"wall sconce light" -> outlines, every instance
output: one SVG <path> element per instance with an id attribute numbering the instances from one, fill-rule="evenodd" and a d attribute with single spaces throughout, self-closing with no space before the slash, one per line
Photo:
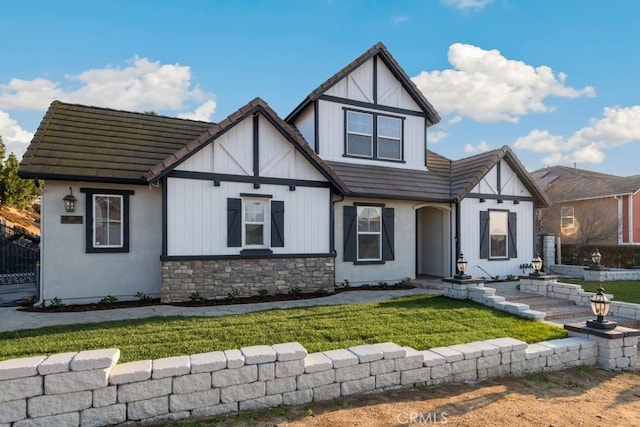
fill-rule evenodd
<path id="1" fill-rule="evenodd" d="M 65 210 L 67 213 L 71 213 L 75 212 L 76 205 L 77 201 L 76 197 L 73 196 L 72 188 L 70 187 L 69 186 L 70 194 L 66 195 L 63 199 Z"/>
<path id="2" fill-rule="evenodd" d="M 599 287 L 596 294 L 590 299 L 592 312 L 596 315 L 596 319 L 587 321 L 586 323 L 588 327 L 599 329 L 614 329 L 617 325 L 617 323 L 612 321 L 604 320 L 604 317 L 608 314 L 610 302 L 604 293 L 603 294 L 604 288 Z"/>

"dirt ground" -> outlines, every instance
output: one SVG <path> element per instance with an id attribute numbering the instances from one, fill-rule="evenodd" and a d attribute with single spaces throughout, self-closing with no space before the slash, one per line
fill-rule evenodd
<path id="1" fill-rule="evenodd" d="M 352 426 L 446 425 L 455 426 L 555 426 L 640 426 L 640 370 L 616 374 L 589 367 L 579 368 L 549 373 L 538 373 L 521 378 L 507 377 L 473 384 L 451 385 L 405 389 L 387 393 L 379 393 L 296 407 L 283 407 L 263 411 L 247 412 L 198 422 L 191 420 L 189 426 Z"/>

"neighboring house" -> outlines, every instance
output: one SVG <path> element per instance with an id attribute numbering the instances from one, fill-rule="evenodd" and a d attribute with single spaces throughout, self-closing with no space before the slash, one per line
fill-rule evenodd
<path id="1" fill-rule="evenodd" d="M 378 43 L 311 93 L 284 121 L 259 97 L 217 124 L 56 102 L 52 103 L 21 162 L 20 176 L 46 181 L 42 202 L 42 226 L 41 299 L 95 300 L 107 294 L 130 300 L 139 291 L 167 302 L 188 300 L 193 296 L 219 298 L 271 293 L 332 291 L 336 283 L 393 283 L 420 275 L 445 277 L 454 274 L 456 256 L 462 251 L 469 262 L 469 273 L 476 276 L 516 274 L 534 255 L 534 207 L 547 205 L 545 197 L 508 147 L 453 162 L 427 150 L 426 128 L 440 120 L 436 112 L 383 45 Z M 74 213 L 65 212 L 63 198 L 72 192 L 80 201 Z"/>
<path id="2" fill-rule="evenodd" d="M 590 245 L 613 245 L 640 244 L 640 175 L 623 177 L 563 166 L 554 166 L 535 171 L 531 174 L 545 192 L 551 203 L 549 207 L 542 209 L 538 212 L 538 231 L 543 234 L 554 234 L 561 237 L 563 243 Z"/>

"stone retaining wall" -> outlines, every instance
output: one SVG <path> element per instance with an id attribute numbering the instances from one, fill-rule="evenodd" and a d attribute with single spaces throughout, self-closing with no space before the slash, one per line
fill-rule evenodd
<path id="1" fill-rule="evenodd" d="M 120 354 L 118 349 L 95 350 L 18 359 L 0 362 L 0 425 L 18 427 L 37 425 L 70 425 L 99 426 L 134 421 L 173 420 L 214 415 L 284 405 L 298 405 L 368 392 L 379 392 L 417 385 L 433 386 L 445 383 L 481 380 L 493 377 L 557 370 L 575 366 L 600 364 L 610 369 L 630 369 L 636 365 L 637 336 L 608 341 L 604 347 L 596 339 L 573 337 L 530 344 L 511 338 L 503 338 L 420 351 L 390 343 L 373 344 L 309 354 L 299 343 L 254 346 L 239 349 L 117 364 Z M 619 347 L 621 352 L 608 350 Z"/>
<path id="2" fill-rule="evenodd" d="M 261 291 L 265 291 L 270 295 L 294 292 L 333 292 L 335 280 L 334 257 L 325 257 L 275 258 L 199 260 L 162 260 L 162 271 L 161 302 L 166 303 L 189 301 L 192 294 L 197 293 L 205 299 L 216 299 L 228 297 L 243 297 L 259 295 Z"/>
<path id="3" fill-rule="evenodd" d="M 590 301 L 595 293 L 586 291 L 579 285 L 569 284 L 557 282 L 557 277 L 552 277 L 544 280 L 536 279 L 527 279 L 521 276 L 520 285 L 520 290 L 524 292 L 528 292 L 537 294 L 552 298 L 562 299 L 574 301 L 576 305 L 590 307 Z M 608 315 L 621 317 L 636 320 L 640 320 L 640 305 L 631 303 L 614 301 L 614 295 L 610 294 L 605 294 L 611 301 Z"/>

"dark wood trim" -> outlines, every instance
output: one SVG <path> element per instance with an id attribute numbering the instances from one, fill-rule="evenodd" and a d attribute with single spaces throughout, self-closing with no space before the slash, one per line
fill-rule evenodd
<path id="1" fill-rule="evenodd" d="M 167 203 L 168 197 L 167 178 L 165 177 L 161 179 L 162 191 L 162 255 L 165 256 L 168 252 L 168 212 Z"/>
<path id="2" fill-rule="evenodd" d="M 382 162 L 388 162 L 405 164 L 407 162 L 404 160 L 398 160 L 382 158 L 372 157 L 353 155 L 347 154 L 343 154 L 342 157 L 347 158 L 363 159 Z"/>
<path id="3" fill-rule="evenodd" d="M 314 149 L 317 154 L 321 153 L 320 152 L 319 135 L 319 101 L 315 99 L 314 104 Z"/>
<path id="4" fill-rule="evenodd" d="M 312 187 L 331 188 L 331 183 L 322 181 L 300 180 L 279 178 L 263 177 L 259 177 L 236 175 L 202 172 L 182 171 L 174 170 L 167 176 L 171 178 L 215 181 L 238 182 L 270 185 L 280 185 L 287 186 L 294 185 L 298 187 Z"/>
<path id="5" fill-rule="evenodd" d="M 496 164 L 496 182 L 498 195 L 501 195 L 501 163 L 499 160 Z"/>
<path id="6" fill-rule="evenodd" d="M 160 257 L 161 261 L 177 261 L 200 260 L 214 260 L 237 259 L 277 259 L 300 258 L 335 258 L 336 254 L 334 253 L 319 253 L 315 254 L 311 253 L 302 253 L 300 254 L 273 254 L 259 255 L 255 254 L 251 255 L 198 255 L 162 256 Z"/>
<path id="7" fill-rule="evenodd" d="M 266 248 L 263 248 L 259 249 L 243 249 L 240 251 L 240 255 L 245 256 L 250 256 L 254 257 L 259 256 L 270 256 L 274 253 L 271 249 Z"/>
<path id="8" fill-rule="evenodd" d="M 378 77 L 377 60 L 377 56 L 372 57 L 373 63 L 373 88 L 372 86 L 373 100 L 374 104 L 378 105 L 378 90 L 377 92 L 378 84 Z"/>
<path id="9" fill-rule="evenodd" d="M 79 192 L 91 195 L 95 194 L 118 195 L 129 196 L 135 194 L 134 190 L 113 189 L 97 188 L 91 188 L 81 187 Z"/>
<path id="10" fill-rule="evenodd" d="M 270 199 L 274 197 L 271 195 L 266 194 L 248 193 L 240 193 L 240 197 L 257 198 L 266 198 Z"/>
<path id="11" fill-rule="evenodd" d="M 20 173 L 19 176 L 23 179 L 54 180 L 72 181 L 81 182 L 112 184 L 143 185 L 148 186 L 148 182 L 142 178 L 135 179 L 133 178 L 116 178 L 96 177 L 77 175 L 50 174 L 46 173 Z"/>
<path id="12" fill-rule="evenodd" d="M 81 187 L 80 192 L 85 194 L 85 214 L 86 218 L 85 233 L 85 253 L 126 253 L 130 252 L 129 232 L 130 230 L 130 203 L 129 198 L 134 194 L 134 190 L 117 190 L 98 188 L 91 188 Z M 123 229 L 122 240 L 122 247 L 112 247 L 106 248 L 94 247 L 93 242 L 94 233 L 93 208 L 93 195 L 100 194 L 118 196 L 122 196 L 122 225 Z"/>
<path id="13" fill-rule="evenodd" d="M 362 202 L 355 202 L 354 201 L 353 206 L 360 207 L 379 207 L 384 208 L 385 206 L 385 204 L 376 203 Z"/>
<path id="14" fill-rule="evenodd" d="M 353 261 L 353 264 L 356 265 L 379 265 L 384 264 L 387 262 L 383 260 L 373 260 L 371 261 Z"/>
<path id="15" fill-rule="evenodd" d="M 461 208 L 459 203 L 455 203 L 456 210 L 455 217 L 456 224 L 455 229 L 455 261 L 457 262 L 458 257 L 461 252 L 462 243 L 460 238 L 461 230 L 461 211 L 460 213 Z M 457 264 L 454 269 L 457 273 Z"/>
<path id="16" fill-rule="evenodd" d="M 394 107 L 354 100 L 328 95 L 321 95 L 318 99 L 342 104 L 382 111 L 413 116 L 422 117 L 428 116 L 422 111 L 417 111 Z"/>
<path id="17" fill-rule="evenodd" d="M 255 113 L 253 116 L 253 177 L 259 177 L 259 167 L 260 163 L 259 154 L 259 114 Z"/>
<path id="18" fill-rule="evenodd" d="M 507 200 L 514 201 L 516 200 L 521 202 L 525 201 L 529 201 L 534 202 L 534 197 L 524 196 L 498 195 L 494 194 L 474 193 L 470 193 L 465 196 L 465 198 L 474 199 L 497 200 Z"/>

